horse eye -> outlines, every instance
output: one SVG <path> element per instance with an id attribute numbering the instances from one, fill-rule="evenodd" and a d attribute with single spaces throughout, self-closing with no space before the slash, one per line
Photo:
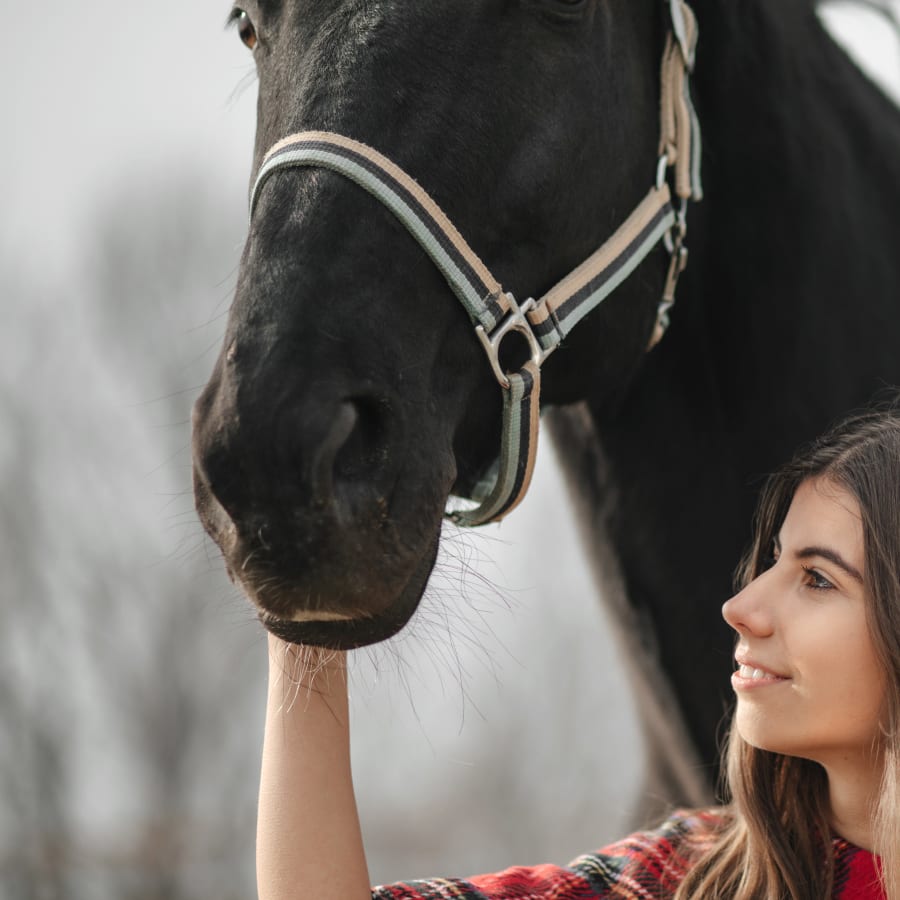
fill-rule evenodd
<path id="1" fill-rule="evenodd" d="M 235 19 L 237 23 L 237 28 L 239 36 L 242 41 L 251 51 L 255 49 L 258 43 L 256 31 L 246 11 L 242 10 L 237 10 L 235 14 Z"/>

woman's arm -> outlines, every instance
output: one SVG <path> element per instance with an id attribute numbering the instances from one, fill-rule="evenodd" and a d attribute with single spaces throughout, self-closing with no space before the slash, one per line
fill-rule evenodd
<path id="1" fill-rule="evenodd" d="M 371 892 L 351 777 L 346 658 L 343 653 L 289 645 L 269 636 L 269 684 L 260 788 L 257 836 L 257 881 L 260 900 L 370 900 Z"/>

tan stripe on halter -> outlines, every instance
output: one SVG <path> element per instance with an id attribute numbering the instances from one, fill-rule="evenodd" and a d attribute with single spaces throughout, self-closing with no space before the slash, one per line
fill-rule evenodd
<path id="1" fill-rule="evenodd" d="M 689 69 L 689 61 L 684 58 L 684 52 L 673 32 L 669 30 L 666 39 L 661 68 L 660 134 L 659 155 L 666 155 L 669 165 L 675 168 L 675 192 L 679 198 L 688 199 L 694 194 L 697 186 L 693 184 L 691 168 L 691 151 L 692 129 L 691 114 L 686 97 L 686 85 Z M 680 2 L 688 46 L 693 47 L 697 37 L 697 24 L 695 15 L 686 3 Z"/>
<path id="2" fill-rule="evenodd" d="M 530 321 L 538 326 L 583 287 L 606 270 L 638 237 L 647 225 L 670 201 L 670 190 L 665 183 L 659 188 L 653 187 L 644 199 L 611 238 L 574 270 L 547 292 L 538 306 L 529 316 Z"/>
<path id="3" fill-rule="evenodd" d="M 443 211 L 423 188 L 409 175 L 389 159 L 370 146 L 335 133 L 311 131 L 303 133 L 304 140 L 321 141 L 362 155 L 379 168 L 387 173 L 413 195 L 442 230 L 458 252 L 468 263 L 472 269 L 489 289 L 489 295 L 496 295 L 496 300 L 505 312 L 509 307 L 501 286 Z M 299 134 L 292 134 L 277 142 L 265 155 L 263 164 L 280 150 L 288 146 L 298 138 Z"/>

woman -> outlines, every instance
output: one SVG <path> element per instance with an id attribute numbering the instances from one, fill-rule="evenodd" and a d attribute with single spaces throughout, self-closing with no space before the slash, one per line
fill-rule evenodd
<path id="1" fill-rule="evenodd" d="M 900 900 L 900 406 L 858 415 L 830 432 L 769 480 L 759 505 L 754 541 L 740 572 L 741 591 L 724 605 L 723 614 L 737 635 L 733 684 L 737 699 L 727 758 L 727 805 L 712 810 L 676 813 L 655 831 L 640 833 L 564 867 L 517 868 L 465 881 L 446 879 L 370 889 L 350 774 L 344 656 L 291 649 L 270 637 L 271 678 L 263 762 L 257 856 L 260 900 L 311 898 L 318 900 L 460 900 L 638 898 L 779 900 L 783 898 L 884 898 Z M 287 657 L 302 659 L 305 669 L 289 687 Z M 698 536 L 698 564 L 702 564 L 702 536 Z"/>

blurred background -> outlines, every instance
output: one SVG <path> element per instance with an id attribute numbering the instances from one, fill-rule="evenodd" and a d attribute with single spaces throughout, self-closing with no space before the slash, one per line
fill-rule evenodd
<path id="1" fill-rule="evenodd" d="M 195 519 L 190 491 L 189 412 L 219 350 L 243 237 L 255 112 L 255 81 L 250 56 L 222 23 L 229 9 L 218 0 L 136 7 L 106 0 L 77 5 L 54 1 L 5 9 L 0 235 L 0 809 L 0 899 L 246 898 L 254 896 L 255 806 L 265 693 L 266 642 L 247 603 L 225 579 L 220 560 Z M 469 874 L 519 862 L 564 861 L 623 833 L 639 787 L 642 752 L 628 694 L 580 548 L 550 447 L 544 442 L 532 495 L 506 524 L 467 534 L 450 527 L 429 593 L 410 628 L 389 644 L 356 654 L 353 678 L 354 767 L 373 880 L 384 881 L 436 873 Z M 900 103 L 900 50 L 892 26 L 863 3 L 829 3 L 826 22 Z M 537 543 L 553 549 L 555 582 L 533 564 Z"/>

